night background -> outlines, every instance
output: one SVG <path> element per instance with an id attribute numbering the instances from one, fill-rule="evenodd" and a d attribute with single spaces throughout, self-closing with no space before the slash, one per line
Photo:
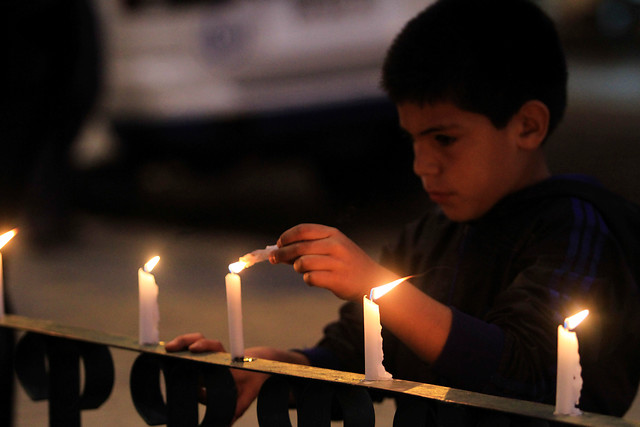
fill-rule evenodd
<path id="1" fill-rule="evenodd" d="M 243 254 L 274 243 L 282 231 L 301 222 L 319 222 L 338 227 L 373 256 L 429 203 L 411 169 L 411 145 L 399 135 L 395 110 L 378 88 L 379 68 L 388 44 L 406 21 L 430 2 L 411 0 L 283 0 L 261 1 L 77 0 L 61 2 L 43 0 L 11 6 L 8 92 L 3 110 L 4 165 L 0 177 L 3 228 L 21 227 L 18 236 L 4 249 L 6 285 L 14 313 L 127 335 L 137 335 L 137 269 L 153 255 L 162 256 L 155 273 L 160 289 L 161 339 L 166 341 L 183 332 L 199 331 L 226 344 L 227 332 L 223 279 L 228 265 Z M 567 51 L 569 70 L 569 106 L 564 121 L 546 145 L 554 173 L 588 173 L 637 203 L 640 199 L 640 2 L 631 0 L 539 1 L 557 23 Z M 243 273 L 243 303 L 246 346 L 263 345 L 291 348 L 315 344 L 324 325 L 336 317 L 340 301 L 327 291 L 309 288 L 289 267 L 259 264 Z M 129 397 L 128 373 L 135 354 L 114 350 L 116 385 L 110 400 L 98 410 L 83 413 L 85 425 L 142 426 Z M 47 403 L 32 403 L 19 388 L 16 426 L 46 425 Z M 379 408 L 381 424 L 393 411 L 384 405 Z M 238 425 L 258 425 L 250 413 Z M 629 417 L 640 420 L 636 409 Z"/>

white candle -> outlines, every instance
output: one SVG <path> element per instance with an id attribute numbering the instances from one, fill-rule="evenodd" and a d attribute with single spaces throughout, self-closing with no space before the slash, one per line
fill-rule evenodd
<path id="1" fill-rule="evenodd" d="M 2 255 L 0 252 L 0 318 L 4 317 L 5 313 L 4 293 L 3 284 L 3 268 L 2 259 Z"/>
<path id="2" fill-rule="evenodd" d="M 144 345 L 156 345 L 159 341 L 159 332 L 158 325 L 159 323 L 158 290 L 154 275 L 150 273 L 160 259 L 156 256 L 147 262 L 144 267 L 138 270 L 139 298 L 139 344 Z"/>
<path id="3" fill-rule="evenodd" d="M 243 359 L 244 355 L 243 325 L 242 318 L 241 278 L 238 274 L 231 272 L 225 276 L 227 304 L 228 324 L 228 328 L 230 347 L 230 353 L 233 360 Z"/>
<path id="4" fill-rule="evenodd" d="M 364 295 L 363 300 L 364 332 L 365 350 L 365 380 L 370 381 L 391 379 L 392 377 L 385 369 L 382 363 L 383 359 L 383 354 L 380 317 L 379 310 L 379 306 Z"/>
<path id="5" fill-rule="evenodd" d="M 579 402 L 582 385 L 581 369 L 577 338 L 576 333 L 572 331 L 588 314 L 588 309 L 566 319 L 563 325 L 558 325 L 558 346 L 556 400 L 555 414 L 580 415 L 581 411 L 576 406 Z"/>
<path id="6" fill-rule="evenodd" d="M 408 276 L 371 289 L 370 298 L 363 297 L 364 336 L 365 340 L 365 380 L 382 380 L 391 379 L 392 377 L 385 369 L 382 363 L 383 359 L 383 353 L 379 307 L 374 301 L 381 297 L 412 276 Z"/>
<path id="7" fill-rule="evenodd" d="M 2 255 L 0 252 L 0 318 L 4 317 L 5 313 L 4 292 L 3 270 Z M 17 233 L 17 229 L 14 229 L 8 232 L 7 232 L 0 236 L 0 249 L 2 249 L 6 243 L 8 243 Z"/>
<path id="8" fill-rule="evenodd" d="M 244 255 L 236 262 L 229 265 L 229 269 L 230 273 L 225 276 L 225 280 L 227 301 L 228 329 L 230 348 L 230 353 L 233 360 L 244 360 L 244 349 L 243 326 L 242 308 L 241 285 L 241 280 L 238 273 L 245 269 L 250 267 L 256 263 L 267 260 L 272 252 L 277 249 L 277 245 L 271 245 Z"/>

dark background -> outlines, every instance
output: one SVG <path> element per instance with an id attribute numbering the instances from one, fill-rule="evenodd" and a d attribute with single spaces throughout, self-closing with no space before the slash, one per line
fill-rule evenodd
<path id="1" fill-rule="evenodd" d="M 3 158 L 0 200 L 3 206 L 0 223 L 6 229 L 19 225 L 20 234 L 3 250 L 5 282 L 15 313 L 129 336 L 137 334 L 137 269 L 155 254 L 162 258 L 155 272 L 160 288 L 161 340 L 197 330 L 226 344 L 226 313 L 223 280 L 228 264 L 249 251 L 274 243 L 281 231 L 300 222 L 315 221 L 339 227 L 375 258 L 403 223 L 416 217 L 428 202 L 411 170 L 411 146 L 399 137 L 394 108 L 381 96 L 354 96 L 346 85 L 343 99 L 269 108 L 254 108 L 223 115 L 195 108 L 188 114 L 159 114 L 170 100 L 147 101 L 148 110 L 131 110 L 139 95 L 136 86 L 117 86 L 130 75 L 120 69 L 122 54 L 117 49 L 141 45 L 150 58 L 176 52 L 181 35 L 170 26 L 186 16 L 194 20 L 214 7 L 232 5 L 235 1 L 46 1 L 12 1 L 6 8 L 9 37 L 9 73 L 2 112 Z M 610 188 L 640 203 L 640 43 L 637 2 L 629 0 L 540 1 L 556 18 L 567 49 L 570 75 L 568 111 L 547 149 L 553 172 L 592 173 Z M 323 325 L 335 317 L 340 301 L 327 291 L 307 287 L 289 267 L 260 264 L 243 273 L 243 302 L 246 344 L 291 348 L 315 344 Z M 115 350 L 116 386 L 105 407 L 83 414 L 85 425 L 143 426 L 130 401 L 127 380 L 134 354 Z M 335 18 L 351 7 L 366 7 L 367 0 L 290 0 L 311 19 L 318 14 Z M 47 403 L 33 403 L 18 389 L 17 426 L 46 425 Z M 345 57 L 336 57 L 328 70 L 301 74 L 291 70 L 278 80 L 285 88 L 301 81 L 318 82 L 335 77 Z M 141 22 L 160 15 L 167 28 L 162 37 L 138 39 Z M 377 407 L 379 425 L 390 425 L 393 407 Z M 193 76 L 180 77 L 180 62 L 168 67 L 187 91 Z M 252 411 L 239 425 L 256 425 Z M 637 405 L 629 416 L 639 420 Z"/>

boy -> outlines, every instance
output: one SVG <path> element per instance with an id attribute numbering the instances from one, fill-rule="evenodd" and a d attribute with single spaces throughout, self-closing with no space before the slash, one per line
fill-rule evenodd
<path id="1" fill-rule="evenodd" d="M 625 231 L 610 228 L 623 213 L 614 211 L 613 202 L 625 204 L 596 185 L 567 177 L 552 177 L 541 147 L 562 117 L 566 102 L 566 68 L 564 56 L 553 22 L 533 4 L 523 0 L 440 0 L 410 21 L 390 47 L 383 68 L 382 86 L 397 107 L 400 124 L 412 141 L 415 155 L 414 170 L 437 208 L 406 228 L 395 246 L 386 250 L 380 265 L 335 228 L 312 224 L 299 224 L 281 235 L 271 263 L 291 263 L 309 285 L 326 288 L 347 302 L 341 309 L 339 320 L 326 328 L 324 338 L 313 348 L 291 353 L 262 347 L 254 350 L 256 356 L 357 372 L 363 372 L 362 309 L 358 302 L 371 288 L 405 276 L 417 275 L 378 300 L 383 327 L 385 367 L 396 378 L 437 384 L 517 398 L 553 403 L 555 394 L 556 342 L 557 326 L 565 318 L 587 307 L 592 312 L 578 330 L 584 383 L 580 407 L 585 410 L 622 416 L 630 404 L 638 387 L 638 291 L 629 262 Z M 195 334 L 181 337 L 166 345 L 168 350 L 222 351 L 221 345 Z M 251 402 L 265 376 L 238 374 L 240 394 L 238 414 Z"/>

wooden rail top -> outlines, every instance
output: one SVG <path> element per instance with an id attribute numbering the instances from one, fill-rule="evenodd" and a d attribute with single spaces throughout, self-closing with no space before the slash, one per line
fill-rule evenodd
<path id="1" fill-rule="evenodd" d="M 353 373 L 253 358 L 251 361 L 233 361 L 228 353 L 209 353 L 195 354 L 187 352 L 167 353 L 162 343 L 158 345 L 139 345 L 136 338 L 83 328 L 64 325 L 50 321 L 8 314 L 0 319 L 0 326 L 39 334 L 92 343 L 121 349 L 207 363 L 234 368 L 299 378 L 363 387 L 425 398 L 449 403 L 469 406 L 579 426 L 604 426 L 621 427 L 640 426 L 640 422 L 593 413 L 584 413 L 579 416 L 553 415 L 554 406 L 546 404 L 489 395 L 434 385 L 402 380 L 365 381 L 364 375 Z"/>

